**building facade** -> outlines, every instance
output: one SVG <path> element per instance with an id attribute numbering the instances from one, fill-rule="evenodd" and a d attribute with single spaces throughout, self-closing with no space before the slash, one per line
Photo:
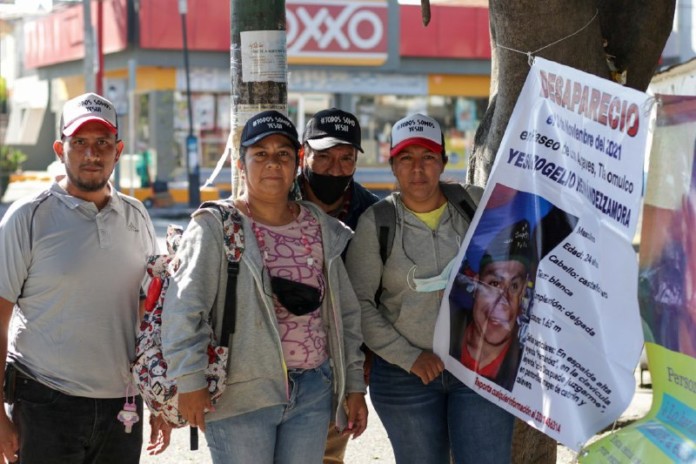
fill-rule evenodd
<path id="1" fill-rule="evenodd" d="M 367 182 L 386 181 L 389 129 L 394 122 L 409 113 L 424 112 L 437 119 L 445 129 L 452 176 L 462 178 L 477 124 L 487 105 L 490 80 L 490 46 L 487 3 L 474 0 L 432 5 L 432 20 L 427 28 L 422 23 L 419 5 L 383 0 L 286 0 L 286 32 L 288 75 L 288 113 L 301 130 L 307 118 L 320 109 L 336 106 L 355 113 L 362 124 L 365 153 L 358 158 Z M 168 182 L 179 177 L 184 167 L 185 141 L 189 128 L 183 49 L 182 20 L 175 0 L 103 0 L 102 24 L 104 93 L 116 104 L 128 152 L 149 152 L 154 177 Z M 19 146 L 30 155 L 29 169 L 43 169 L 54 157 L 45 150 L 56 136 L 59 111 L 64 101 L 85 91 L 85 32 L 82 2 L 56 6 L 51 13 L 23 21 L 13 34 L 20 50 L 17 63 L 21 76 L 14 81 L 10 102 L 11 110 L 6 143 Z M 189 0 L 186 20 L 190 67 L 189 79 L 194 132 L 198 139 L 203 178 L 222 155 L 230 129 L 230 2 L 217 0 Z M 97 0 L 91 2 L 92 24 L 97 24 Z"/>

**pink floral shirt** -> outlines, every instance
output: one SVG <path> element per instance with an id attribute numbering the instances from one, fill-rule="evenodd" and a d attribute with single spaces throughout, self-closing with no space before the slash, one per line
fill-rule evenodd
<path id="1" fill-rule="evenodd" d="M 271 276 L 280 277 L 313 286 L 319 289 L 324 296 L 325 285 L 323 273 L 323 251 L 320 225 L 310 211 L 301 206 L 298 218 L 284 226 L 268 226 L 256 222 L 257 233 L 261 234 L 262 241 L 257 238 L 265 264 Z M 293 315 L 273 295 L 275 311 L 279 327 L 284 357 L 288 368 L 312 369 L 319 366 L 328 358 L 327 337 L 322 322 L 319 308 L 308 314 L 301 316 Z"/>

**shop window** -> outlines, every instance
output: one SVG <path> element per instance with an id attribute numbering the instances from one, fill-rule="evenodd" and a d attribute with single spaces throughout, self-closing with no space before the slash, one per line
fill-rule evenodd
<path id="1" fill-rule="evenodd" d="M 359 167 L 388 168 L 390 129 L 396 121 L 410 114 L 418 112 L 429 115 L 439 122 L 445 135 L 446 149 L 450 160 L 446 169 L 456 171 L 465 170 L 468 165 L 468 157 L 472 149 L 475 132 L 487 105 L 487 99 L 479 98 L 432 96 L 355 96 L 355 112 L 360 121 L 363 132 L 363 146 L 365 153 L 359 157 Z"/>

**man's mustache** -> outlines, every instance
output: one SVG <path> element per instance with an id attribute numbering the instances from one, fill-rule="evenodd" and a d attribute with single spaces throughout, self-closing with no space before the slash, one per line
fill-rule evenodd
<path id="1" fill-rule="evenodd" d="M 80 168 L 93 167 L 103 168 L 104 166 L 105 165 L 101 162 L 85 162 L 87 163 L 82 163 L 80 164 Z"/>

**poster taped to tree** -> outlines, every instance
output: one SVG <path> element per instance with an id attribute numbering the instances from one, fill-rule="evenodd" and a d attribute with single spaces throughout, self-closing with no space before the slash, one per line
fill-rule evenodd
<path id="1" fill-rule="evenodd" d="M 572 449 L 579 450 L 586 440 L 618 418 L 627 407 L 635 389 L 634 371 L 643 342 L 637 297 L 637 259 L 631 242 L 638 223 L 651 100 L 646 94 L 538 57 L 532 66 L 501 143 L 483 198 L 458 254 L 443 299 L 434 338 L 435 351 L 445 362 L 446 368 L 476 392 Z"/>

